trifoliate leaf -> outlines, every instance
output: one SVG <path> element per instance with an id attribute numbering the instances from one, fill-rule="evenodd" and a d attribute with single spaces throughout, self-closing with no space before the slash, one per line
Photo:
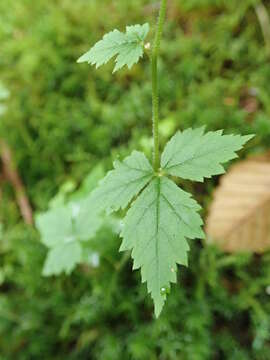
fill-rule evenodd
<path id="1" fill-rule="evenodd" d="M 182 132 L 177 132 L 167 144 L 161 158 L 161 166 L 168 174 L 186 179 L 197 181 L 201 181 L 205 178 L 224 173 L 224 169 L 221 164 L 237 157 L 236 151 L 240 150 L 247 141 L 251 139 L 253 135 L 242 136 L 238 135 L 222 135 L 222 130 L 214 132 L 208 132 L 204 134 L 204 128 L 199 128 L 197 129 L 188 129 Z"/>
<path id="2" fill-rule="evenodd" d="M 43 274 L 47 276 L 54 274 L 58 274 L 63 271 L 67 273 L 70 273 L 78 263 L 82 261 L 82 241 L 87 241 L 94 237 L 97 231 L 101 225 L 101 221 L 94 211 L 91 203 L 89 203 L 89 197 L 84 200 L 76 203 L 72 203 L 62 207 L 56 208 L 36 217 L 36 225 L 41 235 L 41 240 L 46 246 L 50 248 L 44 267 Z"/>
<path id="3" fill-rule="evenodd" d="M 86 62 L 92 65 L 96 65 L 97 68 L 105 64 L 114 57 L 116 56 L 115 60 L 116 64 L 113 72 L 115 72 L 126 65 L 130 68 L 143 56 L 144 47 L 143 43 L 149 31 L 149 24 L 142 25 L 126 26 L 126 33 L 123 33 L 117 30 L 112 31 L 104 36 L 103 39 L 96 43 L 88 52 L 81 56 L 78 60 L 79 63 Z"/>
<path id="4" fill-rule="evenodd" d="M 72 239 L 80 241 L 86 241 L 90 239 L 95 235 L 101 224 L 101 221 L 94 211 L 87 198 L 84 200 L 76 203 L 72 203 L 65 206 L 53 209 L 45 213 L 38 215 L 36 219 L 36 225 L 41 235 L 41 241 L 48 247 L 52 247 L 61 244 L 69 243 Z"/>
<path id="5" fill-rule="evenodd" d="M 68 276 L 72 272 L 77 265 L 82 261 L 82 249 L 80 243 L 72 241 L 73 242 L 58 245 L 49 250 L 43 269 L 42 274 L 45 276 L 58 275 L 64 271 Z"/>
<path id="6" fill-rule="evenodd" d="M 186 238 L 194 239 L 205 237 L 201 228 L 203 222 L 197 212 L 201 207 L 192 199 L 190 194 L 183 191 L 172 181 L 165 177 L 154 179 L 133 203 L 124 220 L 124 226 L 121 234 L 123 241 L 120 250 L 132 250 L 132 257 L 134 260 L 134 269 L 141 268 L 142 282 L 147 282 L 148 291 L 151 295 L 154 301 L 155 309 L 155 314 L 158 318 L 166 299 L 166 295 L 169 291 L 171 282 L 176 282 L 176 264 L 187 265 L 187 254 L 189 247 Z"/>
<path id="7" fill-rule="evenodd" d="M 48 247 L 52 247 L 60 243 L 64 243 L 71 236 L 72 230 L 72 223 L 71 218 L 72 220 L 70 208 L 62 206 L 64 207 L 55 208 L 47 212 L 41 214 L 36 217 L 36 226 L 41 235 L 41 239 L 42 243 Z"/>
<path id="8" fill-rule="evenodd" d="M 89 200 L 94 206 L 96 211 L 106 210 L 108 214 L 121 208 L 124 209 L 132 199 L 135 196 L 142 190 L 153 177 L 153 170 L 148 160 L 143 153 L 134 150 L 131 155 L 124 159 L 123 162 L 117 161 L 114 162 L 114 170 L 110 171 L 104 179 L 100 182 L 99 186 L 90 196 Z"/>

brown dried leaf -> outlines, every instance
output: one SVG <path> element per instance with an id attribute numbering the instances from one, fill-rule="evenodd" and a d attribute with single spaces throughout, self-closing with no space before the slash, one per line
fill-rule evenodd
<path id="1" fill-rule="evenodd" d="M 222 177 L 219 186 L 214 193 L 214 199 L 211 205 L 208 217 L 206 221 L 206 232 L 209 243 L 215 243 L 220 246 L 223 250 L 230 252 L 245 251 L 252 251 L 260 254 L 270 248 L 270 153 L 257 157 L 253 157 L 234 165 L 228 173 Z"/>

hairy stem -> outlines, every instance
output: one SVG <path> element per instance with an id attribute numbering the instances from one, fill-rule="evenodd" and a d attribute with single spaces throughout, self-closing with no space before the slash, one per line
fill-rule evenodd
<path id="1" fill-rule="evenodd" d="M 157 25 L 155 37 L 153 46 L 151 59 L 152 61 L 152 113 L 153 135 L 154 146 L 153 157 L 153 164 L 155 171 L 159 171 L 158 170 L 160 166 L 159 141 L 159 99 L 158 76 L 158 59 L 160 47 L 160 43 L 166 14 L 167 0 L 162 0 L 161 3 Z"/>

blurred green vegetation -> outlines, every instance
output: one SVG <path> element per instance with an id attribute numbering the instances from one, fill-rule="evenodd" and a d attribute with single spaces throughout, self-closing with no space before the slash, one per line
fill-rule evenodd
<path id="1" fill-rule="evenodd" d="M 17 206 L 13 190 L 9 184 L 3 183 L 0 205 L 1 224 L 0 239 L 0 360 L 61 359 L 207 360 L 213 359 L 248 360 L 270 360 L 270 255 L 227 255 L 198 241 L 192 243 L 189 269 L 179 268 L 179 283 L 174 286 L 164 311 L 158 321 L 153 320 L 151 299 L 146 295 L 145 285 L 141 285 L 139 272 L 132 272 L 131 264 L 117 252 L 121 242 L 109 225 L 99 232 L 96 246 L 100 256 L 99 267 L 80 266 L 70 277 L 44 278 L 41 274 L 46 252 L 35 229 L 24 225 Z M 143 0 L 76 0 L 5 0 L 0 2 L 0 79 L 10 93 L 6 112 L 0 119 L 0 135 L 10 145 L 32 206 L 36 212 L 45 211 L 63 184 L 71 182 L 77 188 L 94 166 L 99 163 L 109 170 L 113 158 L 125 156 L 133 149 L 143 150 L 151 157 L 151 91 L 149 63 L 147 57 L 130 71 L 125 70 L 113 75 L 111 64 L 98 71 L 88 66 L 76 64 L 76 59 L 107 31 L 130 24 L 148 22 L 154 24 L 156 3 Z M 237 0 L 171 0 L 160 62 L 162 121 L 160 126 L 162 146 L 175 130 L 205 124 L 208 130 L 224 128 L 226 133 L 256 134 L 256 138 L 245 149 L 241 156 L 266 150 L 270 143 L 270 56 L 254 7 L 259 1 Z M 206 208 L 211 200 L 212 191 L 218 179 L 197 185 L 181 184 L 188 190 L 192 190 L 199 202 Z"/>

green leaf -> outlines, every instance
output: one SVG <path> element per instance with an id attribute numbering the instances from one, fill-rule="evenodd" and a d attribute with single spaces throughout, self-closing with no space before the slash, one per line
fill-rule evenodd
<path id="1" fill-rule="evenodd" d="M 86 241 L 95 236 L 96 232 L 99 228 L 101 224 L 101 220 L 93 210 L 88 198 L 84 200 L 76 203 L 67 204 L 69 205 L 53 209 L 36 217 L 36 225 L 41 235 L 41 241 L 48 247 L 53 247 L 60 244 L 68 243 L 73 239 L 81 241 Z"/>
<path id="2" fill-rule="evenodd" d="M 106 210 L 108 214 L 118 210 L 121 208 L 124 209 L 132 199 L 135 196 L 142 190 L 153 177 L 153 170 L 148 160 L 143 153 L 134 150 L 131 155 L 125 158 L 123 162 L 117 161 L 114 162 L 114 170 L 110 171 L 104 179 L 100 182 L 99 186 L 90 196 L 89 200 L 93 205 L 97 212 L 104 210 Z"/>
<path id="3" fill-rule="evenodd" d="M 192 199 L 190 194 L 183 191 L 172 181 L 165 177 L 160 178 L 155 178 L 140 195 L 132 205 L 127 214 L 121 235 L 123 240 L 120 251 L 132 250 L 132 257 L 134 260 L 134 269 L 141 268 L 142 282 L 147 282 L 148 291 L 151 295 L 154 301 L 155 309 L 155 315 L 158 317 L 164 305 L 171 282 L 176 282 L 176 264 L 187 265 L 187 253 L 189 249 L 187 238 L 192 239 L 205 237 L 201 228 L 203 222 L 198 213 L 200 206 Z"/>
<path id="4" fill-rule="evenodd" d="M 58 245 L 49 250 L 42 272 L 43 276 L 59 275 L 60 273 L 64 272 L 68 275 L 73 271 L 77 264 L 79 264 L 82 260 L 82 250 L 81 246 L 79 242 L 73 242 Z"/>
<path id="5" fill-rule="evenodd" d="M 224 169 L 222 164 L 237 157 L 236 151 L 240 150 L 246 142 L 250 140 L 254 135 L 241 136 L 239 135 L 222 135 L 222 130 L 214 132 L 208 132 L 204 134 L 204 128 L 200 128 L 196 129 L 188 129 L 182 132 L 177 132 L 167 144 L 161 158 L 161 167 L 166 173 L 174 176 L 178 176 L 184 179 L 188 179 L 196 181 L 201 181 L 205 178 L 224 173 Z"/>
<path id="6" fill-rule="evenodd" d="M 113 72 L 115 72 L 124 66 L 127 65 L 129 69 L 143 56 L 144 48 L 144 41 L 149 31 L 149 24 L 142 25 L 126 26 L 126 33 L 123 33 L 117 30 L 114 30 L 104 36 L 103 39 L 96 43 L 88 52 L 81 56 L 78 60 L 79 63 L 86 62 L 92 65 L 96 65 L 97 68 L 105 64 L 114 57 L 116 56 L 115 60 L 116 64 Z"/>
<path id="7" fill-rule="evenodd" d="M 71 213 L 69 208 L 63 206 L 38 215 L 35 222 L 37 228 L 41 235 L 41 239 L 42 243 L 48 247 L 52 247 L 60 243 L 64 243 L 69 238 L 72 231 L 72 220 Z"/>
<path id="8" fill-rule="evenodd" d="M 84 200 L 76 203 L 71 203 L 66 206 L 60 207 L 39 215 L 36 219 L 36 225 L 41 235 L 41 240 L 46 246 L 50 248 L 44 267 L 43 274 L 46 275 L 58 274 L 63 271 L 69 274 L 77 264 L 82 261 L 82 254 L 81 241 L 87 241 L 94 237 L 101 224 L 101 220 L 93 210 L 92 204 L 89 201 L 89 197 Z"/>

